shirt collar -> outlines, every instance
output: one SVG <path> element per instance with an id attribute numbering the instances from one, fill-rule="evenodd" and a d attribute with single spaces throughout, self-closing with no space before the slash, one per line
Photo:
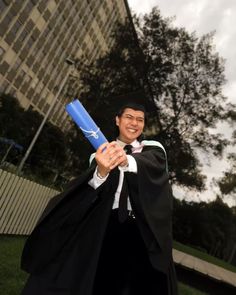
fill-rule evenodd
<path id="1" fill-rule="evenodd" d="M 140 146 L 141 144 L 137 139 L 135 140 L 131 143 L 129 144 L 133 146 L 132 147 L 136 148 Z M 128 144 L 123 142 L 117 138 L 116 140 L 118 144 L 122 147 L 123 147 Z"/>

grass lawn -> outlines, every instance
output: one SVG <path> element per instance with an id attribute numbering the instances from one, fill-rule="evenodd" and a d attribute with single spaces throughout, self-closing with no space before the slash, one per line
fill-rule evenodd
<path id="1" fill-rule="evenodd" d="M 0 236 L 0 295 L 19 295 L 23 287 L 27 277 L 27 274 L 20 270 L 20 258 L 25 239 L 24 237 L 4 236 Z M 179 295 L 207 295 L 207 293 L 203 293 L 188 286 L 181 283 L 179 283 Z"/>
<path id="2" fill-rule="evenodd" d="M 184 283 L 180 283 L 178 284 L 179 290 L 179 295 L 208 295 L 208 293 L 204 293 L 193 288 L 183 284 Z"/>
<path id="3" fill-rule="evenodd" d="M 224 268 L 228 270 L 236 273 L 236 267 L 222 260 L 216 258 L 207 254 L 191 247 L 184 245 L 175 241 L 173 246 L 174 246 L 175 249 L 186 253 L 208 262 L 216 265 L 220 267 Z"/>
<path id="4" fill-rule="evenodd" d="M 19 295 L 24 285 L 25 281 L 27 277 L 27 274 L 20 270 L 20 258 L 25 239 L 24 237 L 18 237 L 0 236 L 0 295 Z"/>

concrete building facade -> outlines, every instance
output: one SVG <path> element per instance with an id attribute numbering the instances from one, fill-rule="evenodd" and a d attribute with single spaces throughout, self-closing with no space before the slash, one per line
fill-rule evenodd
<path id="1" fill-rule="evenodd" d="M 24 108 L 33 108 L 42 114 L 46 113 L 58 91 L 63 79 L 67 74 L 69 70 L 69 66 L 65 62 L 65 58 L 79 59 L 83 56 L 88 63 L 92 61 L 106 52 L 113 42 L 109 36 L 117 21 L 124 21 L 127 15 L 126 5 L 123 0 L 24 0 L 20 1 L 4 0 L 0 0 L 0 92 L 4 93 L 8 93 L 18 98 Z M 68 118 L 65 112 L 65 106 L 67 98 L 60 94 L 50 117 L 51 122 L 60 127 L 66 128 L 69 123 Z"/>

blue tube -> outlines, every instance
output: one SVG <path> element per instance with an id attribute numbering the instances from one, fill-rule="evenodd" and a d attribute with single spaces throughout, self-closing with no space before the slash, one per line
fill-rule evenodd
<path id="1" fill-rule="evenodd" d="M 107 142 L 107 140 L 103 134 L 100 130 L 100 129 L 95 123 L 91 117 L 83 106 L 78 99 L 77 99 L 72 102 L 66 105 L 66 110 L 78 126 L 82 131 L 85 136 L 90 142 L 96 151 L 100 145 L 106 142 Z"/>

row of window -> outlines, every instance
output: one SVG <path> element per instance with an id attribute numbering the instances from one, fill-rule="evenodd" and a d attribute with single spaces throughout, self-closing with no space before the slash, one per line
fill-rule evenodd
<path id="1" fill-rule="evenodd" d="M 5 50 L 1 47 L 0 48 L 0 58 L 5 54 Z"/>
<path id="2" fill-rule="evenodd" d="M 13 65 L 12 69 L 15 72 L 19 71 L 18 72 L 18 77 L 22 78 L 21 81 L 21 83 L 26 82 L 29 84 L 31 82 L 32 78 L 29 76 L 22 70 L 18 71 L 18 69 L 19 69 L 22 63 L 22 60 L 19 56 L 15 61 Z M 56 64 L 53 59 L 53 62 L 48 66 L 45 62 L 43 63 L 42 64 L 41 68 L 45 68 L 44 70 L 45 70 L 47 66 L 48 69 L 49 75 L 53 79 L 55 79 L 56 74 L 59 70 L 60 66 L 60 64 Z M 91 52 L 87 56 L 89 60 L 92 56 L 97 56 L 98 52 L 102 50 L 102 49 L 99 43 L 97 43 L 96 50 L 91 50 Z M 83 43 L 82 48 L 84 51 L 88 51 L 85 43 Z M 63 55 L 63 48 L 60 48 L 59 54 Z M 4 53 L 4 50 L 0 48 L 0 52 Z M 26 59 L 26 63 L 29 59 L 29 57 L 27 61 Z"/>
<path id="3" fill-rule="evenodd" d="M 25 85 L 28 85 L 28 95 L 26 90 L 24 92 L 27 97 L 30 92 L 29 99 L 34 98 L 36 106 L 40 104 L 40 108 L 45 107 L 45 100 L 48 94 L 40 88 L 49 84 L 49 79 L 43 84 L 38 81 L 33 80 L 23 69 L 19 69 L 23 62 L 26 62 L 29 67 L 38 75 L 43 71 L 45 75 L 38 79 L 42 80 L 47 76 L 53 81 L 54 89 L 59 80 L 55 81 L 57 77 L 61 76 L 61 73 L 64 67 L 63 62 L 64 58 L 68 56 L 67 51 L 75 55 L 79 46 L 84 38 L 89 28 L 90 28 L 89 34 L 94 45 L 94 49 L 88 51 L 86 43 L 82 43 L 82 47 L 83 51 L 88 52 L 87 56 L 89 60 L 101 53 L 102 49 L 97 38 L 96 33 L 91 27 L 94 17 L 95 8 L 97 13 L 98 6 L 98 1 L 89 1 L 90 4 L 94 2 L 94 9 L 90 8 L 92 13 L 77 15 L 82 11 L 86 12 L 86 7 L 80 7 L 81 11 L 75 10 L 74 2 L 78 5 L 78 1 L 61 1 L 59 8 L 68 9 L 69 16 L 66 23 L 65 13 L 60 13 L 58 7 L 54 14 L 49 13 L 46 27 L 42 33 L 37 35 L 33 34 L 35 25 L 31 20 L 31 28 L 29 31 L 29 20 L 23 24 L 19 17 L 10 29 L 10 33 L 15 36 L 14 40 L 23 43 L 23 45 L 18 52 L 19 55 L 11 68 L 18 73 L 14 81 L 14 85 L 20 89 Z M 106 38 L 108 39 L 107 33 L 110 31 L 112 21 L 114 21 L 114 18 L 108 22 L 103 22 L 97 14 L 96 19 L 99 26 L 102 25 L 101 32 L 106 34 Z M 4 18 L 5 24 L 13 23 L 14 15 L 10 8 Z M 42 0 L 38 4 L 38 8 L 41 4 L 41 11 L 46 12 L 46 7 L 47 1 Z M 29 14 L 35 6 L 30 0 L 31 5 L 26 5 L 28 13 Z M 4 55 L 5 51 L 0 46 L 0 57 Z M 106 3 L 103 9 L 109 14 L 109 9 Z M 25 57 L 20 56 L 22 51 L 26 51 Z M 34 87 L 36 95 L 32 96 L 32 90 Z M 4 1 L 0 0 L 0 8 Z M 7 6 L 3 6 L 3 10 L 7 8 Z M 83 18 L 78 20 L 78 16 Z M 82 25 L 88 29 L 82 28 Z M 50 90 L 53 91 L 52 87 Z"/>
<path id="4" fill-rule="evenodd" d="M 7 8 L 7 4 L 2 0 L 0 0 L 0 16 L 3 12 L 4 14 L 5 9 Z"/>
<path id="5" fill-rule="evenodd" d="M 28 39 L 26 44 L 25 45 L 24 49 L 28 51 L 31 49 L 35 40 L 34 40 L 33 36 L 30 36 Z M 25 30 L 27 29 L 23 29 L 23 30 L 19 37 L 18 36 L 18 41 L 23 42 L 27 37 L 29 33 Z M 17 32 L 20 26 L 22 26 L 23 25 L 19 22 L 18 21 L 14 27 L 12 32 L 18 33 Z M 20 61 L 18 59 L 15 63 L 14 67 L 17 68 L 20 63 Z M 37 54 L 36 47 L 35 45 L 34 50 L 33 52 L 32 50 L 33 56 Z M 46 28 L 44 35 L 46 37 L 49 32 Z M 44 57 L 44 54 L 42 54 L 41 57 Z M 62 53 L 60 52 L 59 52 L 60 54 Z M 46 52 L 45 53 L 46 55 Z"/>
<path id="6" fill-rule="evenodd" d="M 40 99 L 33 102 L 35 106 L 38 106 L 39 110 L 40 110 L 44 113 L 46 113 L 49 108 L 50 105 L 48 104 L 46 100 L 48 95 L 49 95 L 49 92 L 46 92 L 43 97 L 40 97 Z M 60 126 L 64 126 L 66 129 L 66 127 L 68 123 L 68 120 L 65 116 L 63 119 L 63 113 L 61 112 L 55 111 L 51 116 L 54 123 L 56 123 Z M 0 86 L 0 92 L 4 92 L 13 96 L 17 96 L 17 92 L 16 88 L 12 87 L 10 87 L 10 83 L 6 80 L 3 80 Z"/>

